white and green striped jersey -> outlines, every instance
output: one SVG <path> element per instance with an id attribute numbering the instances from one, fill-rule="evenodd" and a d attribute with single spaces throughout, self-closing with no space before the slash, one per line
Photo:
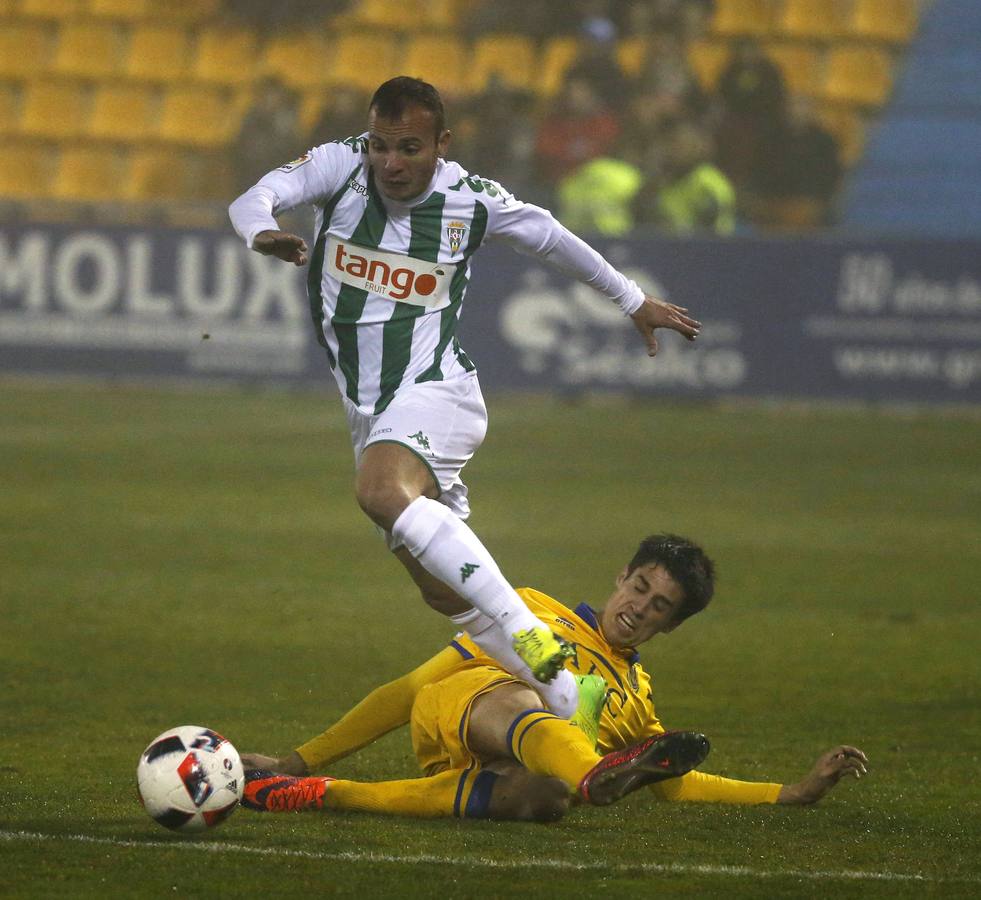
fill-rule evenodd
<path id="1" fill-rule="evenodd" d="M 643 303 L 642 291 L 540 207 L 520 202 L 495 182 L 470 174 L 456 163 L 439 160 L 428 189 L 410 203 L 395 202 L 376 189 L 370 171 L 366 135 L 325 144 L 270 173 L 230 205 L 231 222 L 250 247 L 259 232 L 278 229 L 275 215 L 303 204 L 314 204 L 317 235 L 312 247 L 308 283 L 309 299 L 319 341 L 325 348 L 341 392 L 368 415 L 382 412 L 401 388 L 420 382 L 462 378 L 475 369 L 459 344 L 455 332 L 469 281 L 472 254 L 488 239 L 502 239 L 523 252 L 533 254 L 600 290 L 630 313 Z"/>

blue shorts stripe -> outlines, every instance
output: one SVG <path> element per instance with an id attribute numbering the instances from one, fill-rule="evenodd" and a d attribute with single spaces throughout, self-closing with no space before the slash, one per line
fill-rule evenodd
<path id="1" fill-rule="evenodd" d="M 456 641 L 454 640 L 450 642 L 450 646 L 459 652 L 463 659 L 468 660 L 474 658 L 474 655 Z"/>

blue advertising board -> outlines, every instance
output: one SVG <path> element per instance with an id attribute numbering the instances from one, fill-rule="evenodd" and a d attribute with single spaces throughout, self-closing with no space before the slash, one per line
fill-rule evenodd
<path id="1" fill-rule="evenodd" d="M 577 391 L 612 390 L 655 396 L 734 396 L 954 403 L 981 402 L 981 246 L 977 242 L 791 239 L 647 239 L 596 242 L 599 250 L 648 290 L 690 309 L 705 325 L 695 346 L 670 333 L 660 333 L 660 354 L 652 361 L 629 320 L 595 292 L 506 247 L 489 244 L 474 257 L 474 276 L 461 323 L 461 342 L 479 367 L 485 389 Z M 150 378 L 198 378 L 303 384 L 333 384 L 324 353 L 315 338 L 306 293 L 306 271 L 248 251 L 234 235 L 200 231 L 25 226 L 0 228 L 0 371 Z"/>

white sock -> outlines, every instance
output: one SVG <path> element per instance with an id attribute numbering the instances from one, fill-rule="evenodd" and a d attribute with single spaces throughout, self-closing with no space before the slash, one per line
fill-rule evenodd
<path id="1" fill-rule="evenodd" d="M 525 681 L 543 696 L 546 703 L 555 714 L 567 718 L 575 712 L 578 700 L 578 688 L 571 673 L 564 670 L 549 684 L 538 683 L 527 666 L 514 651 L 511 642 L 515 632 L 545 626 L 529 609 L 506 580 L 496 563 L 471 529 L 444 505 L 423 496 L 413 501 L 393 524 L 392 533 L 428 572 L 448 585 L 485 617 L 485 625 L 476 617 L 469 619 L 466 627 L 477 644 L 508 671 Z M 462 626 L 461 617 L 453 617 Z"/>
<path id="2" fill-rule="evenodd" d="M 563 668 L 551 682 L 541 683 L 535 679 L 530 669 L 514 651 L 510 640 L 496 623 L 478 610 L 474 609 L 462 614 L 450 617 L 452 621 L 467 632 L 480 649 L 499 663 L 504 669 L 524 681 L 539 694 L 550 711 L 562 718 L 570 718 L 576 711 L 578 704 L 578 686 L 572 673 Z"/>
<path id="3" fill-rule="evenodd" d="M 475 608 L 497 623 L 509 638 L 516 632 L 536 627 L 543 627 L 543 623 L 532 613 L 504 577 L 493 558 L 470 528 L 444 505 L 420 496 L 406 508 L 394 523 L 392 533 L 427 571 L 450 587 Z"/>

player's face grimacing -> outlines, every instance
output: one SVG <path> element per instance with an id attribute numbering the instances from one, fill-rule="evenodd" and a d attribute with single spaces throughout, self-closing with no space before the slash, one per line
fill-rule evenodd
<path id="1" fill-rule="evenodd" d="M 675 627 L 674 616 L 683 603 L 684 596 L 682 588 L 668 572 L 657 563 L 638 566 L 628 576 L 626 568 L 617 578 L 615 591 L 606 604 L 601 614 L 600 622 L 602 633 L 610 644 L 620 649 L 636 647 L 656 634 L 670 631 Z"/>
<path id="2" fill-rule="evenodd" d="M 391 199 L 403 202 L 412 200 L 422 194 L 432 179 L 438 158 L 444 156 L 449 143 L 450 133 L 447 129 L 437 136 L 433 112 L 418 106 L 408 106 L 401 118 L 395 119 L 379 116 L 373 108 L 369 113 L 368 155 L 376 183 L 382 192 Z"/>

